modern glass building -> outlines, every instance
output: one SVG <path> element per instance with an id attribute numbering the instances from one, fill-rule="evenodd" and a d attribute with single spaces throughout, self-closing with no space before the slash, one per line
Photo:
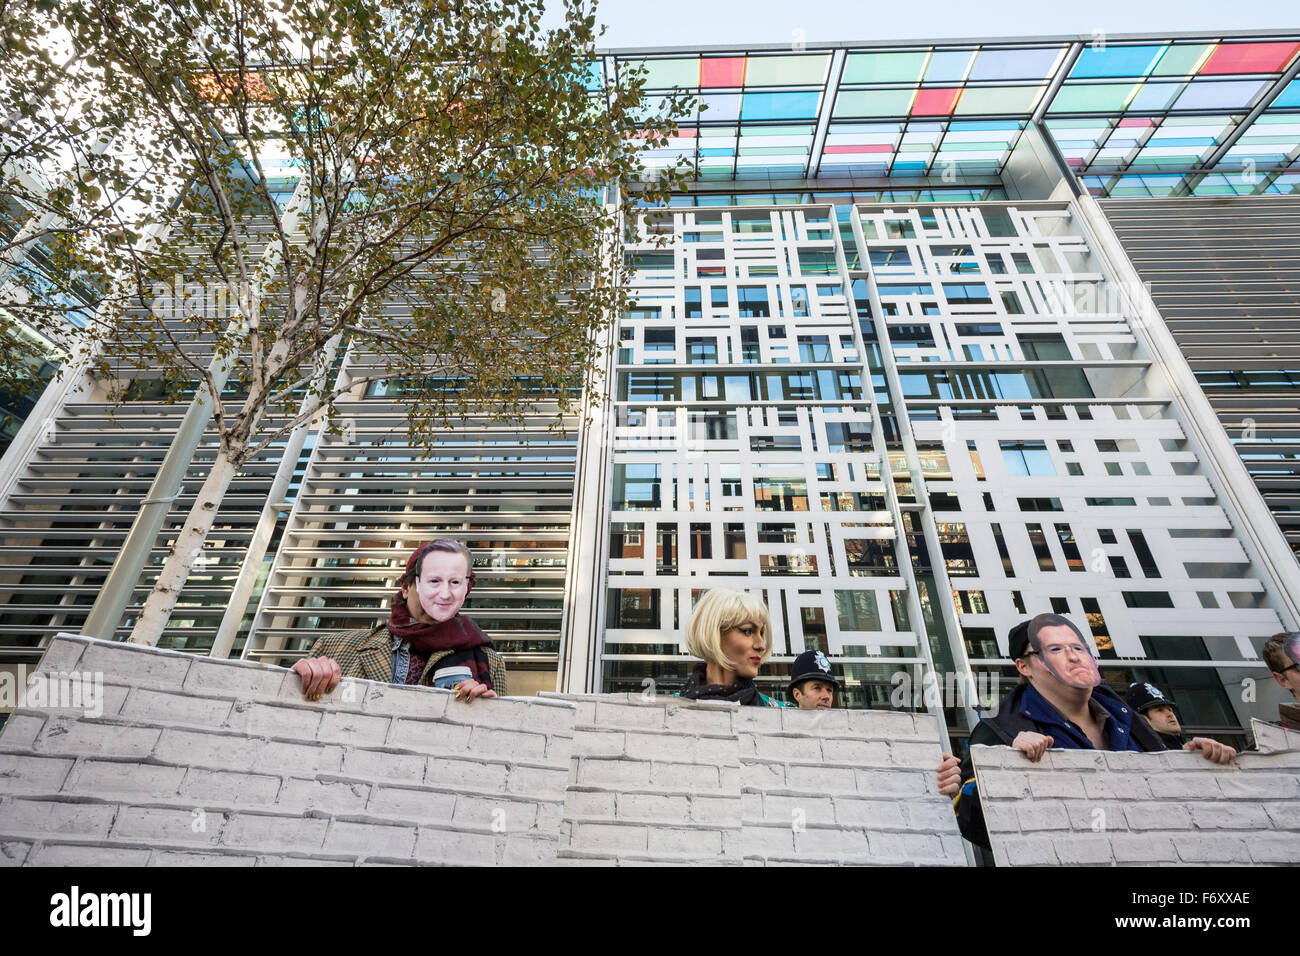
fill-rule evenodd
<path id="1" fill-rule="evenodd" d="M 1300 627 L 1300 568 L 1296 561 L 1296 223 L 1300 221 L 1300 34 L 1040 38 L 772 48 L 608 51 L 595 67 L 608 72 L 644 64 L 652 91 L 688 87 L 706 107 L 650 157 L 652 165 L 690 158 L 697 176 L 671 207 L 646 211 L 625 246 L 637 303 L 610 328 L 602 399 L 565 432 L 468 421 L 433 459 L 407 446 L 401 389 L 360 388 L 343 403 L 343 434 L 308 433 L 298 455 L 275 448 L 246 468 L 223 506 L 204 566 L 192 577 L 163 642 L 180 649 L 288 663 L 320 632 L 377 620 L 410 548 L 432 536 L 455 535 L 476 551 L 479 582 L 468 608 L 509 657 L 513 691 L 673 689 L 687 673 L 682 630 L 694 598 L 714 585 L 761 591 L 772 613 L 774 656 L 762 680 L 778 691 L 791 656 L 817 646 L 845 672 L 850 706 L 944 708 L 959 739 L 975 699 L 939 699 L 926 688 L 970 671 L 991 695 L 1010 673 L 1005 631 L 1023 617 L 1054 609 L 1089 632 L 1107 681 L 1152 680 L 1178 699 L 1187 729 L 1240 743 L 1251 716 L 1272 716 L 1278 697 L 1256 652 L 1270 633 Z M 71 374 L 48 386 L 0 463 L 0 652 L 10 664 L 36 659 L 49 636 L 83 621 L 184 409 L 151 401 L 148 381 L 117 411 Z M 153 555 L 159 565 L 205 471 L 203 446 Z M 346 353 L 340 382 L 363 375 L 368 356 Z"/>

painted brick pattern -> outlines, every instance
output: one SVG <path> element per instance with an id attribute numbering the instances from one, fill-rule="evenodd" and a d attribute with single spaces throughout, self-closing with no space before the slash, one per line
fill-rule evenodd
<path id="1" fill-rule="evenodd" d="M 963 865 L 967 863 L 950 801 L 938 794 L 934 769 L 941 758 L 937 717 L 896 712 L 743 708 L 735 716 L 742 775 L 743 853 L 750 864 Z"/>
<path id="2" fill-rule="evenodd" d="M 866 864 L 965 865 L 966 859 L 949 801 L 938 795 L 934 772 L 940 758 L 937 718 L 899 713 L 832 711 L 819 714 L 786 709 L 751 708 L 653 695 L 564 696 L 579 708 L 559 859 L 583 863 Z"/>
<path id="3" fill-rule="evenodd" d="M 664 695 L 608 694 L 584 696 L 546 695 L 573 703 L 577 711 L 559 860 L 573 865 L 610 864 L 661 865 L 738 865 L 742 862 L 740 772 L 739 755 L 732 722 L 739 706 L 728 702 L 691 702 Z"/>
<path id="4" fill-rule="evenodd" d="M 53 697 L 15 712 L 0 733 L 0 864 L 65 865 L 515 864 L 544 865 L 554 863 L 573 742 L 575 707 L 562 701 L 514 698 L 459 703 L 449 691 L 346 680 L 323 702 L 304 701 L 298 676 L 281 668 L 61 635 L 52 644 L 36 674 L 57 686 L 60 674 L 100 675 L 103 683 L 94 708 L 48 707 L 71 699 Z"/>
<path id="5" fill-rule="evenodd" d="M 997 865 L 1247 865 L 1300 863 L 1300 750 L 1241 754 L 1229 765 L 1212 764 L 1198 754 L 1180 751 L 1152 754 L 1052 750 L 1036 765 L 1011 748 L 978 746 L 971 749 L 984 813 Z"/>

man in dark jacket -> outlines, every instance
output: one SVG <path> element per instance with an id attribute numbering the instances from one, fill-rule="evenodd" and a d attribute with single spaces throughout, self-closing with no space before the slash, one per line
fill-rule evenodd
<path id="1" fill-rule="evenodd" d="M 1134 682 L 1129 687 L 1125 695 L 1126 702 L 1134 711 L 1143 716 L 1155 731 L 1167 749 L 1181 749 L 1185 741 L 1174 700 L 1162 693 L 1160 689 L 1149 683 L 1141 682 Z"/>
<path id="2" fill-rule="evenodd" d="M 1009 650 L 1023 681 L 1003 699 L 995 716 L 984 716 L 971 733 L 969 744 L 1009 745 L 1021 751 L 1034 763 L 1050 748 L 1158 752 L 1166 749 L 1152 728 L 1132 711 L 1116 693 L 1101 682 L 1099 670 L 1083 635 L 1069 620 L 1057 614 L 1043 614 L 1015 626 L 1009 634 Z M 976 786 L 970 752 L 962 762 L 946 752 L 938 769 L 940 794 L 953 796 L 960 829 L 965 838 L 984 847 L 990 847 Z M 1207 759 L 1226 764 L 1237 754 L 1233 748 L 1204 737 L 1185 744 L 1184 749 L 1201 751 Z"/>

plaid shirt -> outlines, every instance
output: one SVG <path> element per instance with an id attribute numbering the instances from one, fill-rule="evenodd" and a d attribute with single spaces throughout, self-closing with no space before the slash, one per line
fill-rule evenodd
<path id="1" fill-rule="evenodd" d="M 358 678 L 392 684 L 394 657 L 393 638 L 384 622 L 372 628 L 332 632 L 321 636 L 313 645 L 307 657 L 328 657 L 337 660 L 344 678 Z M 494 648 L 484 648 L 488 661 L 493 690 L 500 696 L 507 695 L 507 673 L 501 656 Z M 431 686 L 438 661 L 453 651 L 433 652 L 426 662 L 418 683 L 423 686 Z"/>

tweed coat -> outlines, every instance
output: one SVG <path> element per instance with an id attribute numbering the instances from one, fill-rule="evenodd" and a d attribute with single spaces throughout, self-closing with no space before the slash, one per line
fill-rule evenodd
<path id="1" fill-rule="evenodd" d="M 371 628 L 332 632 L 321 636 L 313 645 L 307 657 L 328 657 L 338 661 L 344 678 L 360 678 L 391 684 L 393 665 L 393 639 L 388 630 L 386 621 Z M 507 695 L 507 675 L 502 657 L 494 648 L 484 648 L 494 691 L 501 696 Z M 438 661 L 453 651 L 443 651 L 431 654 L 425 665 L 418 683 L 424 686 L 431 685 Z"/>

